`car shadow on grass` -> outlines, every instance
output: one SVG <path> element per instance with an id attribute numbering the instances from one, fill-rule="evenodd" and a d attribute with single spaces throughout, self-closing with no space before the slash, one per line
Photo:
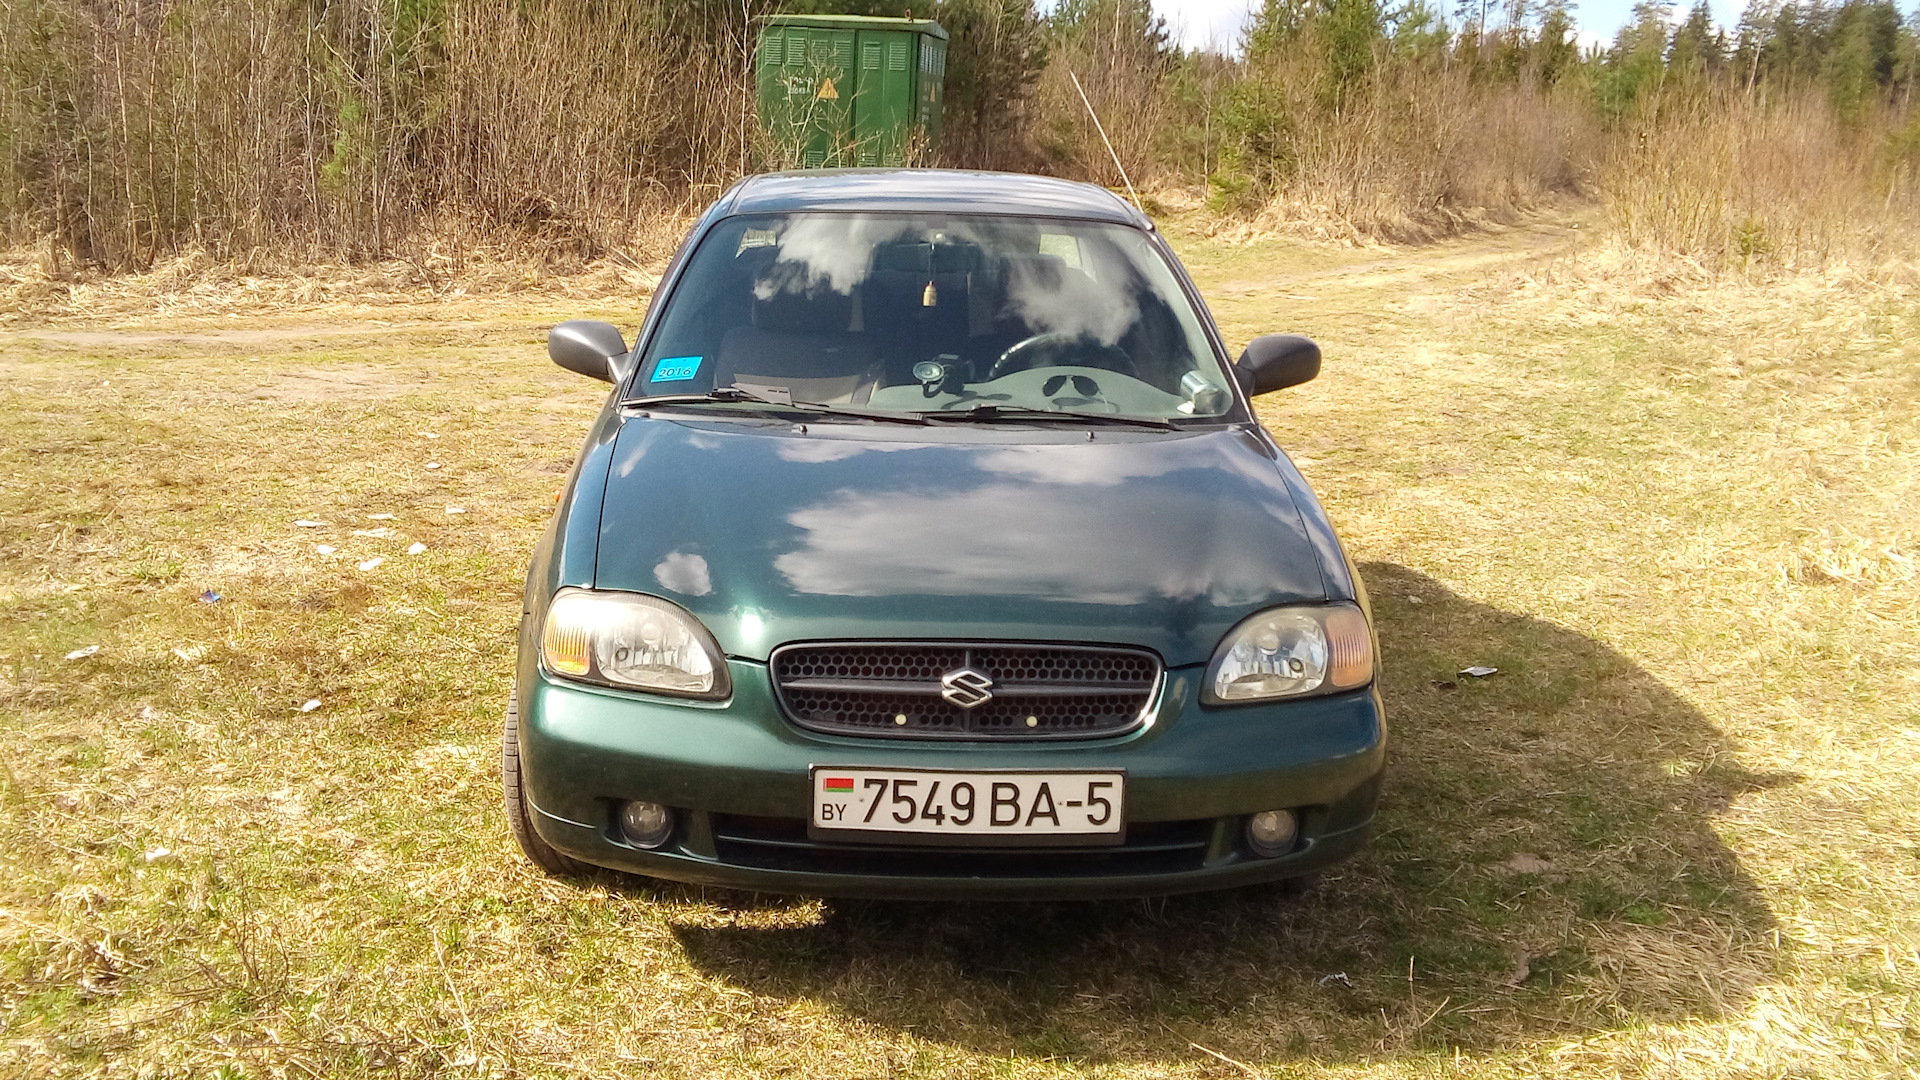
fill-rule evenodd
<path id="1" fill-rule="evenodd" d="M 1388 563 L 1365 566 L 1381 638 L 1391 752 L 1388 784 L 1372 844 L 1301 899 L 1263 888 L 1136 902 L 983 904 L 826 901 L 818 918 L 675 927 L 688 959 L 701 971 L 759 995 L 815 1001 L 864 1021 L 980 1052 L 1104 1062 L 1195 1060 L 1212 1051 L 1244 1062 L 1498 1048 L 1739 1009 L 1759 981 L 1776 973 L 1772 911 L 1713 827 L 1713 818 L 1740 794 L 1793 779 L 1750 774 L 1733 762 L 1729 743 L 1700 712 L 1618 651 L 1563 627 L 1475 602 L 1418 573 Z M 1455 674 L 1473 664 L 1500 669 L 1481 679 Z"/>

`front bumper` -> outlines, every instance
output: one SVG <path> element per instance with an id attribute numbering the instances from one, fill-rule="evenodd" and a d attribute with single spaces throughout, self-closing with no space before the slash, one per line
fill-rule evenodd
<path id="1" fill-rule="evenodd" d="M 1371 690 L 1267 706 L 1206 707 L 1197 702 L 1201 667 L 1171 669 L 1149 723 L 1125 735 L 1080 741 L 946 743 L 821 735 L 795 728 L 780 717 L 764 664 L 730 660 L 734 697 L 720 704 L 681 702 L 557 682 L 525 663 L 518 682 L 522 778 L 538 834 L 554 848 L 581 861 L 658 878 L 758 891 L 829 896 L 1040 899 L 1153 895 L 1231 887 L 1311 873 L 1358 850 L 1370 826 L 1385 759 L 1380 698 Z M 1122 846 L 1024 849 L 898 846 L 809 840 L 806 833 L 813 765 L 971 769 L 1125 769 L 1128 839 Z M 661 850 L 626 845 L 613 823 L 618 804 L 633 798 L 662 803 L 676 810 L 675 834 Z M 1276 859 L 1253 856 L 1241 840 L 1246 815 L 1280 807 L 1299 811 L 1302 837 L 1291 852 Z"/>

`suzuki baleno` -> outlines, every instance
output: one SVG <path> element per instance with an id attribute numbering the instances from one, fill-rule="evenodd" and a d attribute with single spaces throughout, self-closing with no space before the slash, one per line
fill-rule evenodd
<path id="1" fill-rule="evenodd" d="M 1102 188 L 1038 177 L 917 170 L 786 173 L 743 180 L 703 216 L 666 272 L 633 348 L 607 323 L 565 322 L 548 339 L 554 361 L 616 387 L 587 438 L 528 574 L 502 757 L 512 833 L 535 864 L 561 874 L 598 866 L 666 879 L 780 893 L 901 897 L 1116 897 L 1300 880 L 1357 849 L 1373 817 L 1385 753 L 1374 638 L 1363 587 L 1313 494 L 1250 411 L 1249 397 L 1313 379 L 1321 356 L 1305 337 L 1262 336 L 1230 364 L 1218 331 L 1173 253 L 1144 216 Z"/>

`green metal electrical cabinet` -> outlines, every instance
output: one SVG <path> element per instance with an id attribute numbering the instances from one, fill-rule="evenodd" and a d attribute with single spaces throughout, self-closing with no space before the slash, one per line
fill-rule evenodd
<path id="1" fill-rule="evenodd" d="M 759 115 L 784 167 L 902 166 L 938 138 L 948 33 L 936 21 L 836 15 L 783 15 L 768 17 L 761 31 L 756 69 Z"/>

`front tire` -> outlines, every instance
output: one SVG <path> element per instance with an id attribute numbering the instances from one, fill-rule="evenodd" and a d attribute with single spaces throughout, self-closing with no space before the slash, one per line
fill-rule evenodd
<path id="1" fill-rule="evenodd" d="M 510 832 L 527 858 L 550 875 L 565 877 L 577 876 L 590 872 L 589 866 L 552 848 L 535 831 L 531 816 L 532 812 L 525 795 L 518 742 L 517 721 L 517 686 L 507 704 L 501 752 L 501 770 L 504 807 Z"/>

